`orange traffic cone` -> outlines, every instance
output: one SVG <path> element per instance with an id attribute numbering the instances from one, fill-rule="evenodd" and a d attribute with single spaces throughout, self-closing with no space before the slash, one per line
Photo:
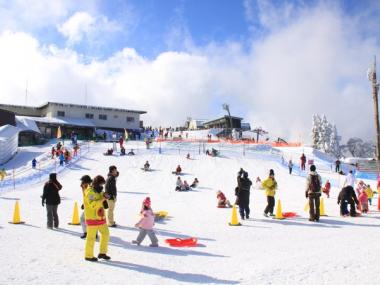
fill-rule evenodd
<path id="1" fill-rule="evenodd" d="M 284 219 L 282 212 L 282 209 L 281 202 L 279 199 L 277 203 L 276 214 L 274 218 L 277 219 Z"/>
<path id="2" fill-rule="evenodd" d="M 13 219 L 13 220 L 8 223 L 15 224 L 23 224 L 26 222 L 21 221 L 20 214 L 19 203 L 20 202 L 16 201 L 14 210 Z"/>
<path id="3" fill-rule="evenodd" d="M 320 198 L 320 216 L 327 216 L 327 214 L 325 212 L 324 202 L 323 198 Z"/>
<path id="4" fill-rule="evenodd" d="M 78 209 L 77 202 L 75 202 L 74 207 L 72 221 L 73 222 L 67 224 L 71 225 L 80 225 L 79 215 L 78 213 Z"/>
<path id="5" fill-rule="evenodd" d="M 378 209 L 380 212 L 380 192 L 378 195 Z"/>
<path id="6" fill-rule="evenodd" d="M 238 220 L 236 205 L 233 205 L 232 212 L 231 222 L 228 224 L 231 226 L 239 226 L 241 225 Z"/>

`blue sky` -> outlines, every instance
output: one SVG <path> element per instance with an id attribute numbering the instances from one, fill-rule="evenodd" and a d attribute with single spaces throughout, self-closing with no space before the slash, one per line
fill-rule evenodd
<path id="1" fill-rule="evenodd" d="M 82 97 L 86 85 L 92 103 L 148 110 L 144 120 L 151 125 L 180 125 L 187 117 L 208 118 L 224 114 L 220 106 L 223 102 L 229 103 L 234 114 L 242 116 L 254 126 L 262 126 L 278 136 L 308 141 L 312 113 L 325 114 L 344 136 L 374 137 L 371 123 L 372 105 L 369 97 L 370 89 L 365 74 L 374 54 L 379 54 L 380 2 L 369 0 L 322 1 L 310 0 L 140 0 L 86 1 L 64 0 L 20 0 L 12 1 L 0 0 L 0 82 L 1 102 L 23 104 L 25 84 L 27 80 L 31 102 L 41 103 L 50 100 L 72 102 Z M 353 116 L 350 111 L 359 103 L 367 116 Z M 347 126 L 355 119 L 355 126 Z"/>

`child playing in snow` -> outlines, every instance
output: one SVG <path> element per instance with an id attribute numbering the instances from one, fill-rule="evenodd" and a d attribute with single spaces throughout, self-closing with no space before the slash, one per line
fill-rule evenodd
<path id="1" fill-rule="evenodd" d="M 323 186 L 322 192 L 326 194 L 327 196 L 327 198 L 329 198 L 330 188 L 331 190 L 331 185 L 329 181 L 330 180 L 327 180 L 324 187 Z"/>
<path id="2" fill-rule="evenodd" d="M 190 186 L 192 188 L 196 188 L 198 186 L 199 182 L 199 181 L 196 177 L 193 182 Z"/>
<path id="3" fill-rule="evenodd" d="M 362 190 L 358 198 L 361 208 L 362 213 L 367 213 L 368 211 L 368 197 L 365 191 L 363 190 Z"/>
<path id="4" fill-rule="evenodd" d="M 178 176 L 177 178 L 175 191 L 181 191 L 182 189 L 183 184 L 181 178 Z"/>
<path id="5" fill-rule="evenodd" d="M 186 180 L 184 180 L 182 187 L 182 189 L 180 190 L 185 191 L 189 191 L 190 189 L 190 187 Z"/>
<path id="6" fill-rule="evenodd" d="M 369 205 L 372 205 L 372 200 L 374 192 L 373 191 L 371 188 L 370 184 L 368 184 L 364 191 L 365 191 L 368 197 L 368 201 Z"/>
<path id="7" fill-rule="evenodd" d="M 150 197 L 146 197 L 143 202 L 142 209 L 140 213 L 141 217 L 140 221 L 134 225 L 140 229 L 139 235 L 138 235 L 137 239 L 132 241 L 133 245 L 134 244 L 140 245 L 141 243 L 144 239 L 146 235 L 148 235 L 151 241 L 150 247 L 158 247 L 158 240 L 153 230 L 155 216 L 151 208 L 151 202 Z"/>
<path id="8" fill-rule="evenodd" d="M 358 197 L 362 191 L 364 186 L 365 186 L 364 182 L 361 180 L 360 180 L 356 188 L 356 193 Z"/>
<path id="9" fill-rule="evenodd" d="M 218 203 L 217 207 L 220 208 L 224 208 L 228 207 L 228 208 L 232 207 L 232 206 L 225 196 L 224 193 L 219 190 L 218 192 L 217 190 L 217 197 Z"/>

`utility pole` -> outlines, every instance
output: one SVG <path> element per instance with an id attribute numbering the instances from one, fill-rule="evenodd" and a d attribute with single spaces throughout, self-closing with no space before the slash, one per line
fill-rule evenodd
<path id="1" fill-rule="evenodd" d="M 228 113 L 230 125 L 231 131 L 231 138 L 232 136 L 232 129 L 233 127 L 232 122 L 232 118 L 230 113 L 229 106 L 228 104 L 223 104 L 222 106 L 224 110 L 226 110 Z M 228 131 L 228 128 L 227 129 Z"/>
<path id="2" fill-rule="evenodd" d="M 374 62 L 373 66 L 369 70 L 368 75 L 368 79 L 371 81 L 372 85 L 372 94 L 374 102 L 374 114 L 376 133 L 376 160 L 380 162 L 380 128 L 379 121 L 378 100 L 378 95 L 379 85 L 377 81 L 376 70 L 376 56 L 374 56 Z"/>

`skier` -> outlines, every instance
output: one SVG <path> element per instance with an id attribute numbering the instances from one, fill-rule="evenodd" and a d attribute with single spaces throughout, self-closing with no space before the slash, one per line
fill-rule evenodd
<path id="1" fill-rule="evenodd" d="M 330 190 L 331 188 L 331 184 L 329 180 L 327 180 L 322 190 L 322 192 L 326 194 L 327 196 L 328 199 L 329 197 Z"/>
<path id="2" fill-rule="evenodd" d="M 146 197 L 143 202 L 143 206 L 141 212 L 140 210 L 141 219 L 135 225 L 135 227 L 139 228 L 139 234 L 136 240 L 133 240 L 132 243 L 135 244 L 140 245 L 141 243 L 144 239 L 146 235 L 148 235 L 151 241 L 150 247 L 158 247 L 158 240 L 153 230 L 155 216 L 151 208 L 151 202 L 150 197 Z"/>
<path id="3" fill-rule="evenodd" d="M 338 201 L 337 199 L 338 206 L 340 203 L 340 215 L 343 216 L 348 216 L 348 213 L 350 213 L 350 216 L 355 217 L 357 214 L 355 208 L 355 204 L 358 205 L 359 203 L 354 190 L 353 187 L 349 185 L 350 186 L 345 186 L 340 192 L 338 196 Z M 350 204 L 350 212 L 348 212 L 347 205 Z"/>
<path id="4" fill-rule="evenodd" d="M 303 170 L 305 170 L 306 162 L 306 157 L 304 153 L 303 152 L 300 158 L 301 162 L 301 170 L 305 171 Z"/>
<path id="5" fill-rule="evenodd" d="M 268 212 L 270 216 L 274 216 L 273 211 L 274 213 L 275 200 L 274 196 L 277 188 L 277 182 L 274 177 L 274 173 L 273 169 L 270 169 L 268 178 L 262 182 L 262 186 L 265 191 L 265 193 L 267 197 L 267 203 L 268 203 L 264 211 L 264 216 L 268 218 Z"/>
<path id="6" fill-rule="evenodd" d="M 252 184 L 251 180 L 248 177 L 248 172 L 244 171 L 242 175 L 238 177 L 237 197 L 239 208 L 240 215 L 243 220 L 246 218 L 249 219 L 250 210 L 249 205 L 250 192 L 250 188 Z"/>
<path id="7" fill-rule="evenodd" d="M 92 184 L 85 190 L 84 203 L 85 216 L 87 228 L 87 233 L 85 251 L 85 260 L 94 262 L 98 260 L 98 258 L 109 260 L 111 258 L 107 255 L 108 247 L 108 242 L 110 237 L 109 230 L 107 225 L 105 216 L 105 212 L 103 204 L 106 199 L 109 198 L 108 194 L 102 191 L 105 181 L 102 176 L 98 175 L 93 180 Z M 100 244 L 100 252 L 97 259 L 94 255 L 94 246 L 96 237 L 96 233 L 99 231 L 101 235 Z"/>
<path id="8" fill-rule="evenodd" d="M 119 175 L 119 173 L 116 166 L 113 165 L 109 167 L 109 171 L 107 179 L 105 186 L 105 191 L 108 195 L 109 197 L 107 203 L 108 201 L 108 226 L 111 227 L 115 227 L 117 226 L 114 220 L 114 211 L 116 200 L 117 194 L 116 179 Z"/>
<path id="9" fill-rule="evenodd" d="M 35 169 L 37 164 L 37 160 L 34 158 L 32 161 L 32 168 Z"/>
<path id="10" fill-rule="evenodd" d="M 49 181 L 45 183 L 43 191 L 42 200 L 42 206 L 44 207 L 46 201 L 47 219 L 47 228 L 52 230 L 53 226 L 58 229 L 59 225 L 59 220 L 57 210 L 58 206 L 61 202 L 59 192 L 62 188 L 62 185 L 58 182 L 56 173 L 50 173 L 49 177 Z"/>
<path id="11" fill-rule="evenodd" d="M 86 189 L 91 185 L 92 181 L 91 177 L 89 175 L 85 175 L 80 178 L 81 182 L 80 186 L 82 190 L 82 193 L 83 197 L 84 197 Z M 79 238 L 85 239 L 87 235 L 87 231 L 86 227 L 84 211 L 83 211 L 80 218 L 81 228 L 82 226 L 83 235 Z M 84 210 L 84 204 L 82 204 L 81 209 Z"/>
<path id="12" fill-rule="evenodd" d="M 217 190 L 217 197 L 218 203 L 217 207 L 220 208 L 224 208 L 228 207 L 228 208 L 232 207 L 232 206 L 229 201 L 225 196 L 223 192 L 219 190 L 218 192 Z"/>
<path id="13" fill-rule="evenodd" d="M 292 174 L 293 164 L 291 158 L 288 163 L 289 172 L 290 176 Z"/>
<path id="14" fill-rule="evenodd" d="M 344 186 L 350 186 L 354 188 L 355 187 L 356 179 L 354 175 L 353 176 L 353 172 L 354 171 L 350 170 L 348 175 L 346 177 L 344 182 Z"/>
<path id="15" fill-rule="evenodd" d="M 190 186 L 192 188 L 196 188 L 198 186 L 199 182 L 199 181 L 196 177 L 193 182 Z"/>
<path id="16" fill-rule="evenodd" d="M 309 221 L 314 221 L 318 222 L 320 217 L 320 203 L 321 189 L 322 181 L 320 176 L 316 171 L 316 169 L 315 165 L 311 165 L 310 168 L 310 173 L 307 178 L 306 188 L 305 195 L 309 200 Z"/>
<path id="17" fill-rule="evenodd" d="M 335 162 L 335 169 L 336 173 L 339 173 L 340 169 L 340 165 L 341 163 L 339 159 L 338 158 Z"/>

